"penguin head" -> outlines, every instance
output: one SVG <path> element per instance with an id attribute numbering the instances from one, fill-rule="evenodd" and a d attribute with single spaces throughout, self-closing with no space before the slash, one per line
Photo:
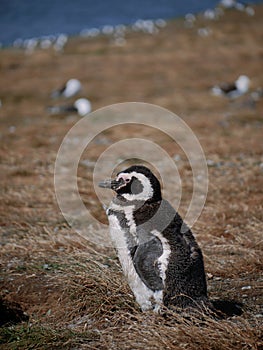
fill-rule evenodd
<path id="1" fill-rule="evenodd" d="M 99 184 L 99 186 L 105 188 L 109 188 L 115 191 L 118 197 L 122 197 L 127 201 L 158 201 L 162 199 L 161 194 L 161 187 L 159 182 L 155 175 L 150 171 L 147 167 L 139 165 L 135 165 L 130 167 L 125 170 L 118 173 L 115 179 L 111 180 L 107 180 Z"/>

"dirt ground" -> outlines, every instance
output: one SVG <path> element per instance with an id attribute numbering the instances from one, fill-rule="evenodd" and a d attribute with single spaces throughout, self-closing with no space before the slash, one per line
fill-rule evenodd
<path id="1" fill-rule="evenodd" d="M 255 16 L 250 16 L 243 12 L 230 10 L 214 21 L 198 17 L 192 28 L 185 27 L 183 19 L 174 20 L 155 34 L 127 32 L 125 45 L 119 46 L 106 36 L 91 38 L 71 38 L 62 52 L 38 49 L 31 53 L 12 48 L 0 50 L 1 146 L 0 150 L 1 170 L 1 245 L 0 304 L 1 318 L 0 339 L 1 349 L 244 349 L 263 350 L 262 333 L 262 280 L 263 162 L 263 97 L 254 103 L 249 94 L 235 100 L 211 95 L 210 88 L 217 83 L 233 81 L 242 73 L 251 77 L 250 92 L 263 86 L 262 66 L 263 58 L 263 5 L 255 6 Z M 80 79 L 83 84 L 82 96 L 90 99 L 94 111 L 109 104 L 131 101 L 152 103 L 168 109 L 180 116 L 191 128 L 199 140 L 207 159 L 209 175 L 209 189 L 204 209 L 193 229 L 204 255 L 210 298 L 217 300 L 233 300 L 243 304 L 244 314 L 219 321 L 208 317 L 186 317 L 168 310 L 166 316 L 140 311 L 123 276 L 114 250 L 92 243 L 87 237 L 96 233 L 97 227 L 87 226 L 86 238 L 79 235 L 65 220 L 58 207 L 54 191 L 54 166 L 58 150 L 63 138 L 80 117 L 73 113 L 56 116 L 48 115 L 46 108 L 54 103 L 69 103 L 62 100 L 55 102 L 50 98 L 50 92 L 72 77 Z M 175 147 L 174 142 L 147 128 L 125 128 L 118 127 L 107 131 L 102 137 L 108 141 L 95 143 L 84 155 L 91 163 L 80 163 L 78 174 L 80 194 L 85 204 L 100 222 L 107 223 L 103 208 L 91 185 L 94 164 L 99 156 L 110 144 L 122 139 L 140 136 L 155 140 L 172 156 L 178 152 L 177 165 L 183 182 L 182 213 L 186 210 L 192 190 L 191 169 L 187 160 Z M 200 35 L 199 28 L 210 28 L 201 32 L 209 35 Z"/>

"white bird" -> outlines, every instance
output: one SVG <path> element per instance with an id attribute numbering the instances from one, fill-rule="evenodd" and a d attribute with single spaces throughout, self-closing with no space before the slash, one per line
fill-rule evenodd
<path id="1" fill-rule="evenodd" d="M 75 101 L 73 105 L 55 106 L 48 107 L 47 109 L 50 114 L 55 115 L 69 113 L 76 113 L 80 116 L 82 117 L 91 112 L 92 110 L 91 102 L 88 99 L 84 98 L 80 98 Z"/>
<path id="2" fill-rule="evenodd" d="M 218 96 L 225 96 L 231 99 L 233 99 L 245 94 L 248 92 L 250 83 L 250 79 L 245 75 L 240 75 L 237 80 L 233 83 L 223 83 L 219 85 L 212 87 L 211 91 L 213 95 Z"/>
<path id="3" fill-rule="evenodd" d="M 62 97 L 66 98 L 70 98 L 74 96 L 80 92 L 82 88 L 82 85 L 80 81 L 76 79 L 69 79 L 65 85 L 59 89 L 52 92 L 51 97 L 54 98 Z"/>
<path id="4" fill-rule="evenodd" d="M 74 104 L 74 106 L 77 111 L 77 112 L 80 116 L 84 116 L 92 111 L 92 108 L 91 103 L 88 99 L 84 98 L 79 98 L 81 99 L 76 100 Z"/>
<path id="5" fill-rule="evenodd" d="M 254 17 L 255 11 L 250 5 L 246 3 L 241 1 L 231 0 L 222 0 L 220 3 L 221 6 L 226 9 L 234 9 L 245 12 L 249 15 Z"/>
<path id="6" fill-rule="evenodd" d="M 236 4 L 236 0 L 221 0 L 220 5 L 225 8 L 227 9 L 232 8 L 234 8 Z"/>

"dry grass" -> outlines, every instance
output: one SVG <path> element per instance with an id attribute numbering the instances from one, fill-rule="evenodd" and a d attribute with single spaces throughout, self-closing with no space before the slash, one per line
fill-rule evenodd
<path id="1" fill-rule="evenodd" d="M 258 5 L 254 18 L 239 12 L 229 12 L 217 22 L 209 22 L 199 19 L 194 29 L 185 29 L 181 20 L 172 22 L 157 35 L 129 34 L 126 47 L 115 47 L 105 38 L 86 40 L 78 38 L 71 39 L 63 54 L 56 54 L 51 51 L 37 51 L 31 55 L 12 49 L 0 51 L 0 97 L 4 106 L 0 109 L 1 127 L 0 170 L 1 182 L 1 256 L 0 295 L 5 301 L 18 304 L 29 316 L 29 322 L 0 328 L 1 349 L 211 349 L 262 350 L 262 239 L 263 199 L 262 154 L 263 100 L 252 107 L 247 102 L 247 96 L 235 102 L 211 96 L 208 89 L 217 82 L 232 80 L 243 72 L 252 78 L 253 88 L 263 85 L 262 74 L 262 23 L 263 7 Z M 203 250 L 208 278 L 209 294 L 212 299 L 235 300 L 244 303 L 244 312 L 242 316 L 217 321 L 204 315 L 186 315 L 166 310 L 165 316 L 148 313 L 141 313 L 123 277 L 113 249 L 94 244 L 78 234 L 65 222 L 56 203 L 53 185 L 53 171 L 57 152 L 63 137 L 78 118 L 74 116 L 54 118 L 47 115 L 44 108 L 50 104 L 49 92 L 72 76 L 82 79 L 86 95 L 92 100 L 94 110 L 112 103 L 128 101 L 141 101 L 156 104 L 169 109 L 181 116 L 193 130 L 199 139 L 209 162 L 209 191 L 205 207 L 193 230 Z M 78 173 L 80 193 L 85 203 L 99 220 L 106 223 L 106 217 L 96 196 L 90 186 L 92 179 L 92 168 L 80 164 Z M 182 154 L 177 164 L 183 183 L 182 213 L 186 208 L 192 191 L 191 172 L 186 157 Z M 171 155 L 181 152 L 167 137 L 146 128 L 139 131 L 140 135 L 155 140 Z M 139 134 L 137 128 L 121 129 L 116 128 L 103 135 L 109 142 Z M 94 144 L 82 157 L 94 162 L 107 145 Z M 211 26 L 212 34 L 204 38 L 197 36 L 197 27 Z M 89 226 L 85 237 L 99 234 L 96 227 Z"/>

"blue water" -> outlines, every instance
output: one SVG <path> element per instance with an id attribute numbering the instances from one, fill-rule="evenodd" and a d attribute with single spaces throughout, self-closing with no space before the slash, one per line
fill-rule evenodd
<path id="1" fill-rule="evenodd" d="M 133 23 L 138 19 L 155 19 L 159 18 L 168 19 L 182 16 L 189 12 L 196 13 L 203 11 L 208 8 L 213 8 L 217 5 L 218 1 L 208 0 L 186 0 L 182 1 L 178 0 L 132 0 L 128 1 L 122 0 L 0 0 L 0 42 L 4 45 L 10 45 L 18 38 L 24 39 L 54 34 L 63 33 L 70 35 L 76 35 L 84 28 L 101 27 L 105 25 L 129 24 Z M 255 0 L 251 3 L 261 3 L 263 0 Z"/>

